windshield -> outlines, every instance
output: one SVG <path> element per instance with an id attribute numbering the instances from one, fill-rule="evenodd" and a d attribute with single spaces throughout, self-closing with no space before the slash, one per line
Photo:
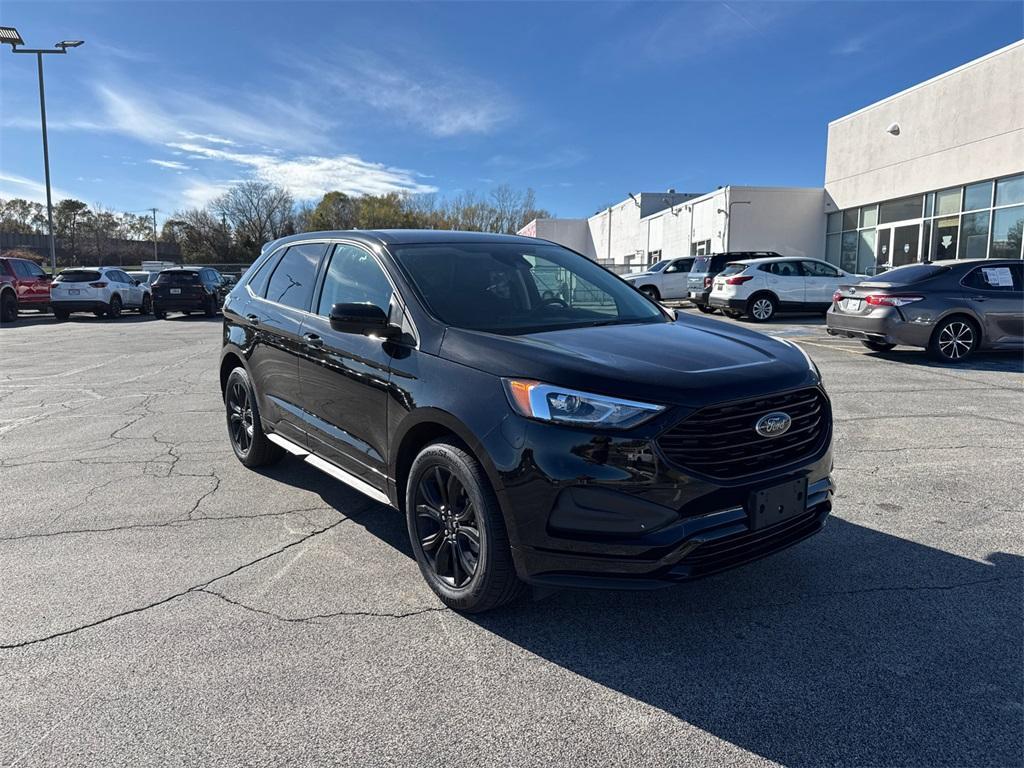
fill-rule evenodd
<path id="1" fill-rule="evenodd" d="M 662 271 L 669 264 L 671 260 L 665 259 L 666 260 L 661 260 L 650 266 L 647 271 L 653 273 Z"/>
<path id="2" fill-rule="evenodd" d="M 555 245 L 482 242 L 399 246 L 391 251 L 431 313 L 444 323 L 461 328 L 507 334 L 527 333 L 576 327 L 614 324 L 667 322 L 668 318 L 657 306 L 616 277 L 584 257 Z"/>
<path id="3" fill-rule="evenodd" d="M 131 277 L 143 283 L 147 283 L 150 281 L 151 275 L 149 272 L 134 271 L 128 273 Z"/>
<path id="4" fill-rule="evenodd" d="M 67 270 L 58 275 L 55 282 L 80 283 L 96 281 L 101 280 L 101 275 L 98 271 L 86 270 Z"/>

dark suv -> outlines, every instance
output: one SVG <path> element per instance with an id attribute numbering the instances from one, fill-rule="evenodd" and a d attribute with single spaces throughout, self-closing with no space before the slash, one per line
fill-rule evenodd
<path id="1" fill-rule="evenodd" d="M 714 277 L 724 270 L 727 264 L 738 260 L 771 257 L 778 257 L 779 253 L 768 251 L 737 251 L 719 253 L 695 257 L 688 276 L 687 288 L 689 300 L 702 312 L 712 315 L 716 310 L 709 302 Z"/>
<path id="2" fill-rule="evenodd" d="M 229 437 L 237 457 L 249 468 L 273 462 L 288 452 L 405 515 L 413 551 L 425 579 L 446 605 L 465 611 L 484 611 L 512 599 L 524 584 L 648 588 L 714 573 L 780 550 L 820 531 L 831 508 L 831 408 L 814 364 L 796 345 L 706 318 L 675 316 L 584 256 L 539 239 L 473 233 L 407 231 L 305 233 L 276 241 L 245 274 L 224 304 L 224 340 L 220 368 Z M 544 293 L 552 279 L 568 287 L 562 294 Z"/>
<path id="3" fill-rule="evenodd" d="M 180 311 L 188 316 L 192 311 L 203 312 L 208 317 L 214 317 L 222 304 L 227 291 L 225 281 L 217 270 L 206 267 L 180 267 L 159 272 L 152 284 L 152 296 L 154 315 L 159 319 L 165 319 L 169 311 Z"/>

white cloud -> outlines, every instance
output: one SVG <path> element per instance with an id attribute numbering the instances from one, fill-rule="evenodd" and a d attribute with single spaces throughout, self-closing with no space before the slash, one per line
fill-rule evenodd
<path id="1" fill-rule="evenodd" d="M 0 197 L 5 199 L 20 198 L 46 204 L 46 191 L 44 183 L 28 178 L 5 172 L 0 172 Z M 52 199 L 54 203 L 63 198 L 72 197 L 68 193 L 56 187 L 51 187 Z"/>
<path id="2" fill-rule="evenodd" d="M 371 107 L 398 121 L 410 123 L 438 137 L 491 132 L 512 116 L 511 98 L 503 93 L 492 83 L 453 72 L 450 68 L 422 62 L 402 68 L 391 59 L 386 59 L 368 51 L 346 48 L 335 52 L 334 59 L 303 65 L 306 75 L 313 78 L 318 88 L 329 87 L 342 97 Z"/>
<path id="3" fill-rule="evenodd" d="M 177 161 L 171 161 L 156 159 L 150 159 L 146 161 L 151 164 L 156 165 L 163 168 L 175 170 L 192 170 L 191 167 L 184 163 Z"/>
<path id="4" fill-rule="evenodd" d="M 250 168 L 255 178 L 283 186 L 299 199 L 316 198 L 331 190 L 337 190 L 352 194 L 382 194 L 390 192 L 424 193 L 437 191 L 436 187 L 418 182 L 413 171 L 365 161 L 353 155 L 320 156 L 308 155 L 289 158 L 271 154 L 238 152 L 186 143 L 172 143 L 168 145 L 191 154 L 196 154 Z"/>

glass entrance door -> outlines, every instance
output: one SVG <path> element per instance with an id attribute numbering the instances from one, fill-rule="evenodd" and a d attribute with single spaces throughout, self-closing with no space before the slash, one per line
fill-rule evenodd
<path id="1" fill-rule="evenodd" d="M 876 271 L 880 272 L 891 267 L 890 260 L 891 238 L 892 232 L 891 228 L 880 228 L 877 230 L 876 249 Z"/>
<path id="2" fill-rule="evenodd" d="M 894 227 L 892 238 L 892 263 L 894 267 L 916 262 L 919 258 L 920 224 Z"/>

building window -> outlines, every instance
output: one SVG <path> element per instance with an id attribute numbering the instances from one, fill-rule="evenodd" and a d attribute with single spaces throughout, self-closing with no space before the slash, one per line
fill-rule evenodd
<path id="1" fill-rule="evenodd" d="M 991 248 L 989 254 L 989 258 L 1022 258 L 1022 234 L 1024 234 L 1024 205 L 994 210 Z M 1024 177 L 1020 177 L 1023 182 Z"/>
<path id="2" fill-rule="evenodd" d="M 954 188 L 941 191 L 936 193 L 936 201 L 935 216 L 941 216 L 955 214 L 960 212 L 961 188 Z"/>
<path id="3" fill-rule="evenodd" d="M 854 271 L 858 274 L 868 274 L 868 269 L 876 265 L 875 256 L 875 245 L 877 233 L 874 229 L 861 231 L 859 234 L 859 240 L 857 256 L 857 267 Z"/>
<path id="4" fill-rule="evenodd" d="M 826 239 L 826 245 L 825 260 L 829 263 L 837 266 L 840 264 L 841 248 L 841 234 L 829 234 Z"/>
<path id="5" fill-rule="evenodd" d="M 987 254 L 987 248 L 989 236 L 989 223 L 990 215 L 989 211 L 963 214 L 961 224 L 961 235 L 959 253 L 959 258 L 985 258 Z"/>
<path id="6" fill-rule="evenodd" d="M 986 209 L 992 207 L 992 195 L 993 183 L 990 181 L 975 184 L 965 187 L 963 209 L 965 211 L 972 211 Z"/>
<path id="7" fill-rule="evenodd" d="M 827 232 L 831 234 L 840 232 L 842 228 L 842 211 L 831 213 L 827 215 Z"/>
<path id="8" fill-rule="evenodd" d="M 1001 179 L 996 182 L 995 205 L 1000 206 L 1024 203 L 1024 174 L 1016 176 Z"/>
<path id="9" fill-rule="evenodd" d="M 934 221 L 933 243 L 935 260 L 953 259 L 957 258 L 957 248 L 959 225 L 959 217 L 953 217 L 941 218 Z"/>
<path id="10" fill-rule="evenodd" d="M 691 255 L 696 256 L 710 255 L 711 251 L 711 240 L 705 240 L 691 244 Z"/>
<path id="11" fill-rule="evenodd" d="M 879 208 L 879 223 L 883 224 L 913 219 L 918 219 L 922 217 L 923 203 L 923 195 L 916 195 L 880 203 Z"/>
<path id="12" fill-rule="evenodd" d="M 878 206 L 876 205 L 861 207 L 861 228 L 876 227 L 878 220 Z"/>
<path id="13" fill-rule="evenodd" d="M 859 238 L 856 231 L 842 233 L 841 253 L 839 265 L 841 269 L 850 272 L 856 272 L 858 247 Z"/>
<path id="14" fill-rule="evenodd" d="M 648 264 L 652 265 L 661 260 L 662 250 L 657 250 L 648 252 Z"/>
<path id="15" fill-rule="evenodd" d="M 859 209 L 847 209 L 842 212 L 842 227 L 843 231 L 857 230 L 858 226 L 858 219 Z"/>

